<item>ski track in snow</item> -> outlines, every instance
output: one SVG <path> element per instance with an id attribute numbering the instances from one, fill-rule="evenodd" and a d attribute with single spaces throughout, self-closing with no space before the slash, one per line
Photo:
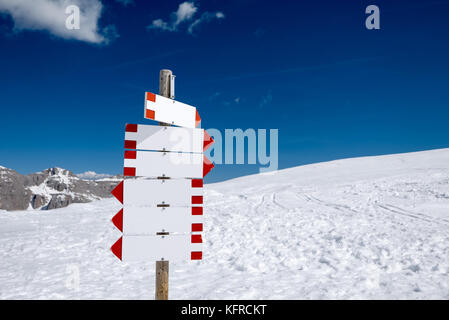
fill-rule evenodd
<path id="1" fill-rule="evenodd" d="M 205 186 L 206 200 L 203 262 L 170 263 L 170 299 L 449 299 L 449 149 L 416 153 L 342 160 L 288 169 L 273 173 L 256 175 Z M 0 299 L 154 299 L 154 263 L 121 263 L 108 249 L 122 235 L 109 221 L 122 206 L 113 198 L 86 204 L 74 204 L 67 208 L 45 211 L 0 212 Z M 80 282 L 79 291 L 66 286 L 73 267 L 79 268 Z"/>

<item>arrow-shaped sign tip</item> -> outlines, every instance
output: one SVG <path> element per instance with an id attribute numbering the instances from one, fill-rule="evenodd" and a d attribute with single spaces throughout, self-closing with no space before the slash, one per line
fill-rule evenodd
<path id="1" fill-rule="evenodd" d="M 115 197 L 123 204 L 123 187 L 124 181 L 122 180 L 111 192 L 111 194 Z"/>
<path id="2" fill-rule="evenodd" d="M 112 222 L 116 228 L 117 227 L 122 233 L 123 231 L 123 208 L 112 218 Z"/>
<path id="3" fill-rule="evenodd" d="M 122 237 L 119 239 L 112 245 L 111 250 L 114 255 L 121 260 L 122 260 Z"/>
<path id="4" fill-rule="evenodd" d="M 195 123 L 195 127 L 197 127 L 198 128 L 201 123 L 201 119 L 197 110 L 196 109 Z"/>
<path id="5" fill-rule="evenodd" d="M 205 129 L 204 132 L 204 138 L 203 147 L 203 151 L 207 150 L 215 141 L 212 138 Z"/>
<path id="6" fill-rule="evenodd" d="M 203 178 L 214 168 L 214 164 L 205 156 L 204 155 L 203 164 Z"/>

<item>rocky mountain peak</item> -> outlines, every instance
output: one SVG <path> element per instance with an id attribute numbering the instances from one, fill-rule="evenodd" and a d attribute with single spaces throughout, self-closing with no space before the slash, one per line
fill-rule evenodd
<path id="1" fill-rule="evenodd" d="M 78 177 L 69 170 L 57 167 L 50 168 L 39 172 L 27 175 L 23 175 L 11 169 L 0 167 L 0 209 L 10 210 L 40 209 L 45 210 L 64 207 L 72 203 L 84 203 L 103 198 L 110 197 L 110 192 L 118 182 L 119 179 L 91 180 L 85 180 Z"/>
<path id="2" fill-rule="evenodd" d="M 50 176 L 66 176 L 76 178 L 78 177 L 70 171 L 62 168 L 57 167 L 53 167 L 42 171 L 42 173 L 46 174 Z"/>

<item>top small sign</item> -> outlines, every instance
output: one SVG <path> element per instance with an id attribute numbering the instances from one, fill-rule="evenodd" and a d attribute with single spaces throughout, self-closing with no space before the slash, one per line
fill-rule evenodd
<path id="1" fill-rule="evenodd" d="M 144 118 L 153 120 L 172 125 L 190 128 L 195 128 L 200 126 L 201 119 L 195 107 L 155 94 L 146 91 L 145 96 L 145 109 Z"/>

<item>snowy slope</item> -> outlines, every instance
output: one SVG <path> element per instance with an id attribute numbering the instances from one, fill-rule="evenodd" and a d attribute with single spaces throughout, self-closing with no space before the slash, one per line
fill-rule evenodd
<path id="1" fill-rule="evenodd" d="M 200 262 L 170 263 L 170 299 L 312 299 L 406 299 L 449 299 L 449 148 L 416 153 L 348 159 L 293 168 L 272 173 L 250 176 L 205 186 L 208 208 L 205 212 L 204 260 Z M 154 298 L 154 263 L 122 263 L 110 253 L 109 248 L 120 235 L 109 220 L 121 207 L 113 198 L 45 212 L 40 211 L 0 212 L 0 299 L 80 298 L 149 299 Z M 79 291 L 65 287 L 74 268 L 79 270 L 80 282 Z"/>

